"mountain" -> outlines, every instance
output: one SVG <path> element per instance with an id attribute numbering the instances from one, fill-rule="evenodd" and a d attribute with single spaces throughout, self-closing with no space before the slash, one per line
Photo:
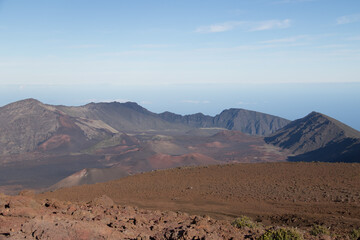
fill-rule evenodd
<path id="1" fill-rule="evenodd" d="M 236 109 L 232 108 L 224 111 L 214 117 L 214 124 L 219 127 L 223 127 L 229 130 L 235 130 L 252 135 L 262 135 L 262 136 L 270 134 L 283 127 L 287 125 L 290 121 L 286 119 L 275 116 L 254 111 L 251 111 L 243 109 Z"/>
<path id="2" fill-rule="evenodd" d="M 236 109 L 232 108 L 224 111 L 214 117 L 213 117 L 200 113 L 189 115 L 184 116 L 168 112 L 162 113 L 158 115 L 163 119 L 169 122 L 176 123 L 181 123 L 187 125 L 191 127 L 202 128 L 224 128 L 230 130 L 235 130 L 252 135 L 260 135 L 264 136 L 270 134 L 283 127 L 287 125 L 290 121 L 286 119 L 267 114 L 262 113 L 243 109 Z"/>
<path id="3" fill-rule="evenodd" d="M 335 161 L 350 162 L 358 162 L 360 154 L 360 132 L 330 117 L 320 113 L 313 112 L 303 118 L 296 120 L 269 136 L 264 138 L 266 142 L 290 151 L 295 156 L 289 157 L 289 161 L 327 161 L 331 162 Z"/>
<path id="4" fill-rule="evenodd" d="M 110 103 L 90 103 L 84 106 L 74 107 L 60 106 L 56 106 L 57 109 L 72 117 L 97 120 L 105 123 L 118 131 L 127 132 L 162 131 L 183 131 L 191 129 L 183 124 L 176 124 L 161 119 L 158 115 L 147 110 L 136 103 L 132 102 L 121 103 L 117 102 L 112 102 Z"/>
<path id="5" fill-rule="evenodd" d="M 27 99 L 21 101 L 15 102 L 0 108 L 0 131 L 2 134 L 0 140 L 0 155 L 23 153 L 33 151 L 57 151 L 65 152 L 74 151 L 91 146 L 98 141 L 118 131 L 101 121 L 90 119 L 76 118 L 68 115 L 63 112 L 58 110 L 56 106 L 46 105 L 34 99 Z"/>

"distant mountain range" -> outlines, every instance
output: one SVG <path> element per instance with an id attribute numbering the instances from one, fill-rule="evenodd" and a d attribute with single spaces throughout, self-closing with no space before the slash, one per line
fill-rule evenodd
<path id="1" fill-rule="evenodd" d="M 288 124 L 290 122 L 289 120 L 271 115 L 258 112 L 241 109 L 236 109 L 232 108 L 224 111 L 214 117 L 208 116 L 201 113 L 183 116 L 169 112 L 165 112 L 158 115 L 167 122 L 183 124 L 191 127 L 200 128 L 208 128 L 217 127 L 224 128 L 230 130 L 235 130 L 252 135 L 259 135 L 264 136 L 274 132 Z"/>
<path id="2" fill-rule="evenodd" d="M 168 112 L 160 114 L 153 113 L 133 102 L 121 103 L 116 102 L 108 103 L 91 103 L 80 107 L 55 106 L 42 103 L 34 99 L 26 99 L 0 108 L 0 131 L 2 135 L 0 139 L 0 154 L 9 154 L 29 152 L 37 149 L 50 151 L 73 151 L 86 148 L 99 141 L 119 132 L 136 133 L 155 131 L 160 131 L 170 134 L 181 134 L 189 131 L 194 128 L 222 128 L 230 130 L 237 130 L 252 135 L 266 135 L 272 133 L 288 124 L 290 121 L 282 118 L 262 113 L 240 109 L 229 109 L 214 117 L 198 114 L 183 116 Z"/>

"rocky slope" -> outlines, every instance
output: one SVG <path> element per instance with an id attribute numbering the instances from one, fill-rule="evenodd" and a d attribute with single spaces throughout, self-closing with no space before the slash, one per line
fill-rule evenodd
<path id="1" fill-rule="evenodd" d="M 55 107 L 70 116 L 80 118 L 97 120 L 105 123 L 118 131 L 126 132 L 161 131 L 175 131 L 173 130 L 184 131 L 191 129 L 183 124 L 174 124 L 161 119 L 157 114 L 153 113 L 133 102 L 120 103 L 116 102 L 112 102 L 110 103 L 91 103 L 84 106 L 77 107 L 57 106 Z"/>
<path id="2" fill-rule="evenodd" d="M 360 153 L 360 132 L 330 117 L 320 113 L 313 112 L 305 117 L 294 121 L 271 135 L 265 138 L 266 142 L 290 151 L 290 152 L 296 156 L 290 158 L 290 160 L 297 161 L 334 161 L 357 162 L 359 161 L 358 157 Z"/>
<path id="3" fill-rule="evenodd" d="M 179 168 L 157 171 L 134 175 L 113 181 L 92 185 L 86 185 L 62 189 L 37 195 L 37 199 L 57 199 L 62 201 L 81 202 L 88 202 L 105 194 L 115 201 L 123 206 L 130 205 L 148 209 L 157 209 L 163 211 L 180 211 L 195 215 L 208 215 L 216 219 L 226 219 L 230 224 L 237 216 L 246 215 L 266 226 L 279 226 L 283 225 L 296 228 L 302 231 L 309 231 L 313 224 L 321 225 L 327 228 L 340 239 L 348 239 L 342 236 L 348 234 L 351 230 L 360 228 L 360 194 L 359 176 L 360 164 L 328 163 L 263 163 L 261 164 L 234 164 Z"/>
<path id="4" fill-rule="evenodd" d="M 132 207 L 122 206 L 117 205 L 105 195 L 83 204 L 67 202 L 63 202 L 55 200 L 46 200 L 38 201 L 30 196 L 20 196 L 10 197 L 2 195 L 0 198 L 0 212 L 1 216 L 0 221 L 0 239 L 23 239 L 27 238 L 38 239 L 50 239 L 54 240 L 67 239 L 163 239 L 205 239 L 242 239 L 246 233 L 232 226 L 229 222 L 216 220 L 207 217 L 191 216 L 188 214 L 177 212 L 165 212 L 145 210 Z M 257 234 L 255 230 L 252 234 Z"/>
<path id="5" fill-rule="evenodd" d="M 108 136 L 110 136 L 117 131 L 108 125 L 100 121 L 89 119 L 74 118 L 57 109 L 55 106 L 47 105 L 33 99 L 25 100 L 13 103 L 0 108 L 0 132 L 2 133 L 0 139 L 0 154 L 3 155 L 29 152 L 34 150 L 43 151 L 59 151 L 63 152 L 76 151 L 90 146 L 96 142 Z"/>

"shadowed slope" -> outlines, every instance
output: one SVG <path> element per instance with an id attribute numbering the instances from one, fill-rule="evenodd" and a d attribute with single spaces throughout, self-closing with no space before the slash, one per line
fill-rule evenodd
<path id="1" fill-rule="evenodd" d="M 110 103 L 91 103 L 84 106 L 76 107 L 57 106 L 57 108 L 69 115 L 75 117 L 79 117 L 89 119 L 100 120 L 110 126 L 119 131 L 129 132 L 153 131 L 155 130 L 160 131 L 188 131 L 190 128 L 182 124 L 176 124 L 168 122 L 160 118 L 157 114 L 153 113 L 133 102 L 122 103 L 114 102 Z"/>
<path id="2" fill-rule="evenodd" d="M 288 124 L 290 121 L 283 118 L 278 117 L 271 115 L 258 112 L 241 109 L 236 109 L 232 108 L 224 111 L 214 117 L 204 115 L 200 113 L 189 115 L 182 116 L 175 113 L 165 112 L 158 115 L 169 122 L 180 123 L 185 124 L 192 127 L 211 128 L 224 128 L 230 130 L 235 130 L 252 135 L 267 135 L 272 133 Z"/>
<path id="3" fill-rule="evenodd" d="M 290 151 L 290 152 L 298 156 L 288 158 L 293 161 L 344 161 L 349 162 L 360 161 L 359 157 L 360 149 L 360 132 L 332 118 L 320 113 L 313 112 L 305 117 L 292 122 L 286 126 L 265 139 L 266 142 Z"/>

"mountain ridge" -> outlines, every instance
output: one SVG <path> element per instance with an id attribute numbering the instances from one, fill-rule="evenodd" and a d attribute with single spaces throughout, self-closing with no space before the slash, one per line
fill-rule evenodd
<path id="1" fill-rule="evenodd" d="M 37 150 L 50 149 L 41 145 L 50 140 L 51 144 L 46 144 L 59 150 L 66 149 L 74 151 L 76 147 L 83 148 L 89 145 L 85 142 L 99 141 L 119 132 L 126 132 L 130 133 L 156 131 L 165 132 L 169 134 L 183 134 L 197 128 L 225 128 L 231 130 L 238 130 L 251 135 L 267 135 L 289 123 L 290 121 L 282 118 L 267 114 L 241 109 L 228 109 L 213 117 L 199 113 L 184 116 L 168 112 L 167 113 L 157 114 L 150 111 L 134 102 L 121 103 L 117 102 L 103 103 L 91 103 L 81 106 L 70 106 L 45 104 L 32 98 L 8 104 L 0 108 L 0 131 L 4 133 L 0 140 L 0 154 L 7 154 L 22 153 Z"/>
<path id="2" fill-rule="evenodd" d="M 360 132 L 343 123 L 324 114 L 316 112 L 312 112 L 305 117 L 296 120 L 288 124 L 288 125 L 267 137 L 264 138 L 265 142 L 288 150 L 295 156 L 289 157 L 289 161 L 336 161 L 351 162 L 356 160 L 356 155 L 360 153 Z"/>

